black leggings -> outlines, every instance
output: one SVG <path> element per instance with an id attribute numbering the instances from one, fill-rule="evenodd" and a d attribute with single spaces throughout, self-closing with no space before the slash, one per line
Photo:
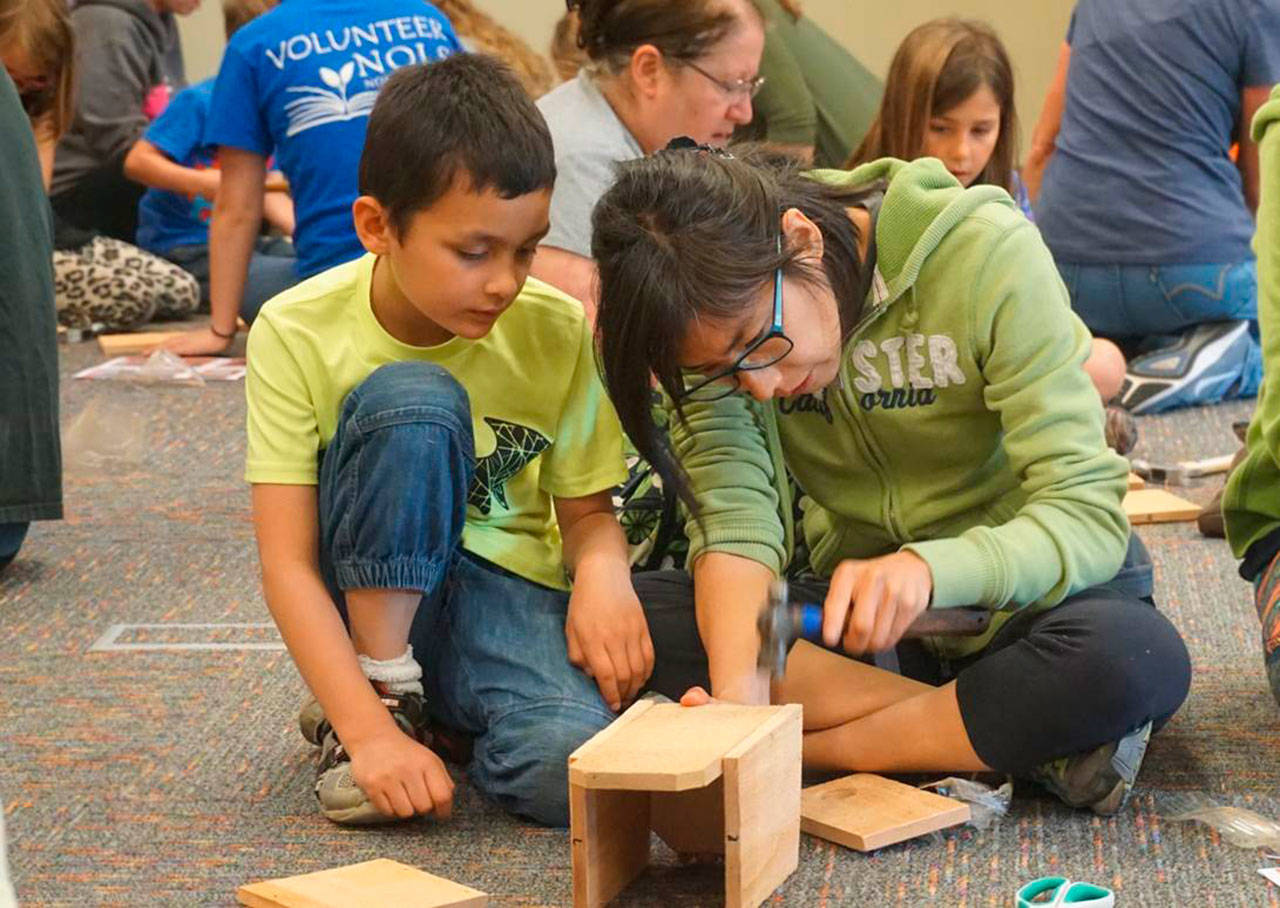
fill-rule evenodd
<path id="1" fill-rule="evenodd" d="M 951 662 L 941 660 L 919 641 L 903 641 L 895 650 L 902 675 L 934 685 L 955 679 L 961 716 L 974 751 L 990 768 L 1017 775 L 1058 757 L 1081 753 L 1118 739 L 1149 721 L 1162 726 L 1183 703 L 1190 685 L 1190 658 L 1178 631 L 1153 605 L 1108 588 L 1096 587 L 1074 595 L 1053 608 L 1035 613 L 1019 613 L 1004 624 L 983 651 Z M 684 571 L 657 571 L 635 575 L 635 588 L 645 608 L 656 655 L 655 668 L 647 688 L 676 699 L 694 684 L 709 688 L 707 659 L 696 627 L 692 580 Z"/>

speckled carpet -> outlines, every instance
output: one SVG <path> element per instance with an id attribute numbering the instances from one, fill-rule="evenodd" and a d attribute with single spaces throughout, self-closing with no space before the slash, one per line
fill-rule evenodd
<path id="1" fill-rule="evenodd" d="M 111 422 L 141 440 L 142 458 L 131 465 L 69 470 L 66 481 L 67 520 L 35 525 L 20 559 L 0 579 L 0 796 L 6 805 L 13 882 L 24 905 L 232 905 L 237 884 L 385 856 L 490 892 L 496 904 L 565 905 L 571 899 L 568 834 L 514 821 L 460 784 L 454 820 L 363 831 L 339 829 L 316 814 L 311 790 L 313 753 L 293 725 L 302 685 L 285 652 L 273 649 L 165 650 L 120 648 L 140 643 L 263 642 L 274 638 L 260 628 L 183 629 L 178 624 L 259 624 L 270 621 L 260 595 L 243 468 L 243 385 L 144 388 L 69 380 L 71 372 L 100 360 L 93 343 L 63 347 L 63 425 L 90 406 L 117 408 Z M 1280 906 L 1280 893 L 1256 873 L 1262 853 L 1234 848 L 1202 826 L 1168 823 L 1157 815 L 1162 794 L 1194 790 L 1280 818 L 1280 713 L 1266 688 L 1259 653 L 1257 617 L 1224 543 L 1202 538 L 1191 523 L 1142 530 L 1156 560 L 1159 598 L 1188 641 L 1196 665 L 1192 692 L 1184 710 L 1152 743 L 1138 794 L 1127 814 L 1109 821 L 1068 810 L 1028 789 L 1019 791 L 1009 816 L 986 833 L 967 828 L 864 855 L 804 837 L 799 870 L 773 898 L 778 905 L 1006 906 L 1021 882 L 1051 873 L 1113 886 L 1122 906 Z M 1143 419 L 1140 455 L 1164 460 L 1231 452 L 1231 421 L 1248 417 L 1249 403 Z M 681 868 L 660 853 L 658 863 L 628 892 L 623 904 L 717 905 L 719 869 Z M 114 625 L 166 625 L 170 627 L 117 629 L 114 648 L 91 649 Z M 1203 502 L 1213 493 L 1208 484 L 1186 494 Z"/>

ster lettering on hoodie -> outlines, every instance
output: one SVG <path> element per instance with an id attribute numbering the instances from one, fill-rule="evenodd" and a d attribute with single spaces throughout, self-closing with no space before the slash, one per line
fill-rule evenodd
<path id="1" fill-rule="evenodd" d="M 877 342 L 862 340 L 854 346 L 851 359 L 858 376 L 852 383 L 860 394 L 859 404 L 863 410 L 908 408 L 932 405 L 937 399 L 937 390 L 966 383 L 966 378 L 958 363 L 958 352 L 954 341 L 949 335 L 913 333 L 888 337 Z"/>

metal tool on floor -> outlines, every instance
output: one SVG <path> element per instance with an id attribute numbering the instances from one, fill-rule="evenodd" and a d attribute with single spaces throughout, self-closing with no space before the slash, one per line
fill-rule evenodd
<path id="1" fill-rule="evenodd" d="M 787 654 L 794 642 L 800 639 L 821 643 L 823 612 L 821 603 L 791 602 L 787 580 L 778 580 L 771 584 L 768 597 L 758 616 L 758 629 L 761 639 L 758 661 L 758 668 L 769 671 L 774 679 L 781 678 L 785 671 Z M 906 630 L 904 639 L 938 636 L 975 636 L 987 631 L 991 618 L 990 611 L 983 608 L 926 609 Z"/>
<path id="2" fill-rule="evenodd" d="M 1191 480 L 1227 472 L 1231 467 L 1234 453 L 1200 460 L 1183 461 L 1169 465 L 1156 464 L 1140 459 L 1130 460 L 1131 471 L 1149 482 L 1173 485 L 1189 485 Z"/>

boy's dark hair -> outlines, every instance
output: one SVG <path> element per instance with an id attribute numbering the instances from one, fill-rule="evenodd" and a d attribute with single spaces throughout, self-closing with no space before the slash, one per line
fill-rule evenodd
<path id="1" fill-rule="evenodd" d="M 678 353 L 690 326 L 700 320 L 731 320 L 748 312 L 780 267 L 787 277 L 829 287 L 836 300 L 843 332 L 851 330 L 861 316 L 863 273 L 856 228 L 846 211 L 867 189 L 826 185 L 804 175 L 793 160 L 758 147 L 739 145 L 731 156 L 694 149 L 670 149 L 619 165 L 617 180 L 594 208 L 592 254 L 599 270 L 600 299 L 597 320 L 597 335 L 603 381 L 625 432 L 638 452 L 698 516 L 687 478 L 666 436 L 654 425 L 650 393 L 652 376 L 675 402 L 677 419 L 685 416 L 679 397 L 684 384 Z M 801 250 L 778 246 L 782 213 L 794 207 L 802 211 L 822 232 L 825 250 L 820 264 L 802 261 Z"/>
<path id="2" fill-rule="evenodd" d="M 388 211 L 393 231 L 402 236 L 413 213 L 426 209 L 445 194 L 458 176 L 466 176 L 474 193 L 493 188 L 505 199 L 553 187 L 556 174 L 552 141 L 546 123 L 510 68 L 493 57 L 480 54 L 459 54 L 437 62 L 407 66 L 396 71 L 382 89 L 370 117 L 359 170 L 359 193 L 376 198 Z"/>

